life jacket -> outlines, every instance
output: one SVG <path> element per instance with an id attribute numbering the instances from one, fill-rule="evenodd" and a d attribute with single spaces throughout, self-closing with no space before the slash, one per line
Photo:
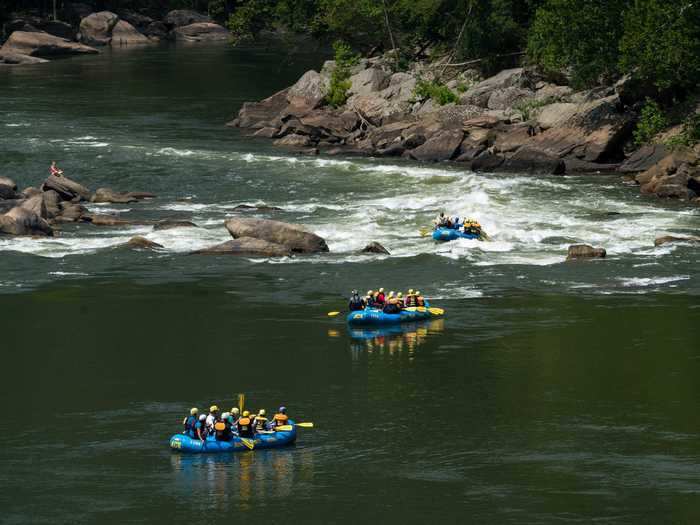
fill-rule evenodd
<path id="1" fill-rule="evenodd" d="M 230 426 L 227 422 L 219 421 L 214 426 L 216 434 L 215 436 L 217 441 L 230 441 L 232 437 L 232 434 Z"/>
<path id="2" fill-rule="evenodd" d="M 367 308 L 368 307 L 373 307 L 375 303 L 374 297 L 370 296 L 367 296 L 366 301 Z"/>
<path id="3" fill-rule="evenodd" d="M 391 314 L 400 313 L 400 308 L 397 301 L 392 299 L 389 303 L 384 306 L 383 312 L 386 313 Z"/>
<path id="4" fill-rule="evenodd" d="M 282 426 L 287 424 L 289 418 L 286 414 L 278 413 L 276 413 L 273 417 L 273 422 L 275 426 Z"/>
<path id="5" fill-rule="evenodd" d="M 411 307 L 415 306 L 415 296 L 413 295 L 407 295 L 405 301 L 406 308 L 407 307 Z"/>
<path id="6" fill-rule="evenodd" d="M 205 421 L 198 421 L 195 426 L 194 436 L 197 437 L 197 430 L 199 430 L 203 439 L 205 440 L 209 433 Z"/>
<path id="7" fill-rule="evenodd" d="M 380 306 L 384 305 L 385 303 L 385 294 L 383 293 L 381 293 L 377 296 L 376 300 L 376 304 Z"/>
<path id="8" fill-rule="evenodd" d="M 258 432 L 267 430 L 266 426 L 267 420 L 267 418 L 263 416 L 256 416 L 254 423 L 254 430 Z"/>
<path id="9" fill-rule="evenodd" d="M 52 166 L 50 166 L 50 174 L 53 175 L 57 175 L 61 173 L 61 171 L 58 167 Z"/>
<path id="10" fill-rule="evenodd" d="M 196 435 L 196 426 L 197 420 L 196 416 L 191 415 L 185 418 L 184 425 L 184 430 L 185 434 L 192 435 Z"/>
<path id="11" fill-rule="evenodd" d="M 238 431 L 240 436 L 246 437 L 251 436 L 253 432 L 252 430 L 252 426 L 250 418 L 246 417 L 242 417 L 238 419 L 237 425 Z"/>
<path id="12" fill-rule="evenodd" d="M 349 309 L 353 311 L 356 311 L 364 309 L 364 307 L 363 300 L 357 295 L 353 295 L 350 300 L 349 303 Z"/>

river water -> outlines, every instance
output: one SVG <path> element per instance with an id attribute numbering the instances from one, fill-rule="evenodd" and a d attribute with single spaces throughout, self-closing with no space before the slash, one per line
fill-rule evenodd
<path id="1" fill-rule="evenodd" d="M 64 226 L 53 240 L 0 238 L 0 307 L 2 326 L 3 407 L 0 488 L 3 523 L 230 522 L 237 519 L 282 519 L 305 523 L 422 523 L 435 518 L 448 523 L 691 523 L 700 520 L 700 344 L 700 275 L 697 248 L 681 245 L 653 246 L 656 235 L 698 231 L 699 210 L 645 198 L 614 176 L 568 177 L 474 174 L 452 165 L 425 165 L 394 160 L 296 156 L 222 126 L 246 100 L 260 99 L 293 82 L 306 69 L 319 66 L 322 56 L 276 50 L 194 46 L 153 48 L 59 61 L 37 67 L 0 68 L 0 176 L 10 176 L 21 186 L 39 186 L 54 158 L 69 176 L 92 188 L 153 191 L 159 198 L 129 205 L 88 205 L 91 210 L 133 219 L 185 218 L 200 226 L 154 232 L 150 226 L 99 228 L 85 224 Z M 287 405 L 294 419 L 315 422 L 316 429 L 300 431 L 296 447 L 224 457 L 189 457 L 171 453 L 167 441 L 191 406 L 231 405 L 241 391 L 252 408 Z M 197 256 L 187 252 L 230 239 L 222 223 L 239 204 L 277 206 L 282 210 L 247 214 L 304 224 L 327 239 L 331 254 L 280 259 Z M 419 289 L 448 312 L 445 319 L 390 332 L 354 331 L 324 313 L 342 308 L 350 288 Z M 493 242 L 460 241 L 439 245 L 417 233 L 441 210 L 479 218 Z M 584 241 L 607 248 L 607 260 L 566 263 L 566 246 Z M 154 252 L 132 251 L 119 245 L 140 234 L 165 246 Z M 383 243 L 392 256 L 360 256 L 356 252 L 371 240 Z"/>

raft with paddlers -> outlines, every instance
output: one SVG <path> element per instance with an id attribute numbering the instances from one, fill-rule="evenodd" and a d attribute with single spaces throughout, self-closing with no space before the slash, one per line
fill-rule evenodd
<path id="1" fill-rule="evenodd" d="M 449 241 L 461 238 L 467 239 L 471 239 L 482 240 L 482 235 L 474 233 L 466 233 L 462 230 L 458 230 L 453 228 L 444 228 L 440 227 L 435 229 L 432 234 L 432 238 L 437 241 Z"/>
<path id="2" fill-rule="evenodd" d="M 283 430 L 278 430 L 261 433 L 256 433 L 254 437 L 247 438 L 235 436 L 229 441 L 219 441 L 213 436 L 208 436 L 206 440 L 202 441 L 184 434 L 176 434 L 170 438 L 170 449 L 185 453 L 223 453 L 244 451 L 252 449 L 263 449 L 278 448 L 290 445 L 295 442 L 297 433 L 295 424 L 291 419 Z"/>
<path id="3" fill-rule="evenodd" d="M 439 308 L 430 307 L 426 301 L 426 306 L 420 307 L 411 307 L 402 309 L 399 313 L 386 313 L 380 309 L 368 308 L 361 310 L 348 313 L 346 319 L 349 325 L 386 325 L 413 322 L 439 317 L 444 315 L 444 310 Z"/>

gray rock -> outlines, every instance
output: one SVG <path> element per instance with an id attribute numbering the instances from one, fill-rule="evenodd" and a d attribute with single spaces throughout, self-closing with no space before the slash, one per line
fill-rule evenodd
<path id="1" fill-rule="evenodd" d="M 286 88 L 259 102 L 247 102 L 242 105 L 237 118 L 226 125 L 234 127 L 260 129 L 266 127 L 275 127 L 268 124 L 275 118 L 288 106 L 287 94 L 291 88 Z"/>
<path id="2" fill-rule="evenodd" d="M 41 189 L 45 192 L 51 190 L 56 191 L 63 201 L 71 201 L 75 200 L 80 201 L 89 201 L 91 198 L 91 193 L 87 188 L 76 182 L 64 176 L 59 177 L 52 175 L 50 175 L 43 184 Z"/>
<path id="3" fill-rule="evenodd" d="M 700 243 L 700 236 L 673 236 L 670 235 L 666 236 L 661 236 L 656 238 L 654 244 L 655 246 L 659 246 L 670 243 L 690 243 L 695 244 Z"/>
<path id="4" fill-rule="evenodd" d="M 168 35 L 168 28 L 163 22 L 155 21 L 150 23 L 147 27 L 143 29 L 144 34 L 153 40 L 161 40 L 165 39 Z"/>
<path id="5" fill-rule="evenodd" d="M 349 94 L 353 95 L 360 94 L 368 94 L 374 92 L 381 91 L 389 85 L 390 77 L 384 70 L 377 68 L 371 67 L 360 72 L 350 77 L 351 87 L 349 90 Z"/>
<path id="6" fill-rule="evenodd" d="M 7 177 L 0 176 L 0 185 L 6 186 L 10 188 L 11 190 L 16 191 L 18 188 L 16 183 L 11 179 Z"/>
<path id="7" fill-rule="evenodd" d="M 296 147 L 308 147 L 311 143 L 308 136 L 304 135 L 298 134 L 293 133 L 285 136 L 282 138 L 275 140 L 273 144 L 277 146 Z"/>
<path id="8" fill-rule="evenodd" d="M 534 92 L 527 89 L 523 89 L 519 87 L 512 86 L 506 88 L 494 90 L 490 95 L 487 102 L 487 108 L 494 110 L 503 110 L 512 108 L 519 103 L 524 102 L 525 100 L 534 98 Z"/>
<path id="9" fill-rule="evenodd" d="M 370 243 L 361 250 L 361 253 L 370 253 L 390 255 L 390 253 L 384 246 L 379 243 L 375 241 Z"/>
<path id="10" fill-rule="evenodd" d="M 306 253 L 329 252 L 328 247 L 324 239 L 300 226 L 281 222 L 264 219 L 240 218 L 234 218 L 226 221 L 225 226 L 234 239 L 245 237 L 250 237 L 282 245 L 293 252 L 298 253 Z"/>
<path id="11" fill-rule="evenodd" d="M 47 219 L 52 218 L 47 211 L 47 207 L 45 203 L 43 194 L 39 194 L 29 198 L 23 202 L 20 206 L 22 208 L 32 212 L 43 219 Z"/>
<path id="12" fill-rule="evenodd" d="M 546 174 L 561 175 L 565 173 L 566 169 L 566 164 L 562 159 L 548 155 L 540 151 L 531 149 L 525 146 L 518 150 L 502 164 L 502 169 L 506 171 L 530 173 L 531 174 Z"/>
<path id="13" fill-rule="evenodd" d="M 149 44 L 153 42 L 148 37 L 141 33 L 133 26 L 128 22 L 124 20 L 119 20 L 112 30 L 112 37 L 110 42 L 112 46 L 136 45 Z"/>
<path id="14" fill-rule="evenodd" d="M 547 129 L 559 126 L 565 123 L 575 115 L 579 107 L 577 104 L 569 103 L 553 103 L 541 108 L 537 115 L 536 120 L 537 124 L 543 129 Z"/>
<path id="15" fill-rule="evenodd" d="M 252 256 L 273 257 L 291 256 L 293 252 L 283 245 L 259 239 L 247 237 L 242 237 L 237 239 L 232 240 L 207 248 L 192 252 L 193 254 L 216 255 Z"/>
<path id="16" fill-rule="evenodd" d="M 127 246 L 132 248 L 139 249 L 148 249 L 150 250 L 154 249 L 163 248 L 163 246 L 142 236 L 133 236 L 126 244 Z"/>
<path id="17" fill-rule="evenodd" d="M 231 36 L 228 30 L 217 24 L 210 22 L 199 22 L 176 28 L 172 33 L 173 38 L 177 41 L 182 42 L 198 42 L 229 41 Z"/>
<path id="18" fill-rule="evenodd" d="M 4 52 L 0 50 L 0 63 L 11 65 L 27 65 L 40 64 L 48 62 L 48 60 L 32 56 L 9 52 Z"/>
<path id="19" fill-rule="evenodd" d="M 450 129 L 439 132 L 425 141 L 425 143 L 409 152 L 414 159 L 425 161 L 440 161 L 449 160 L 455 157 L 463 140 L 464 134 L 461 129 Z"/>
<path id="20" fill-rule="evenodd" d="M 3 215 L 0 215 L 0 233 L 19 236 L 53 236 L 53 230 L 48 222 L 35 213 L 27 209 L 20 207 L 15 207 Z"/>
<path id="21" fill-rule="evenodd" d="M 98 188 L 95 193 L 91 198 L 91 201 L 95 203 L 119 203 L 123 204 L 137 202 L 138 199 L 126 192 L 115 192 L 109 188 Z"/>
<path id="22" fill-rule="evenodd" d="M 577 244 L 575 245 L 571 245 L 568 249 L 567 260 L 570 260 L 584 258 L 606 258 L 606 250 L 603 248 L 595 248 L 589 245 L 585 244 Z"/>
<path id="23" fill-rule="evenodd" d="M 631 154 L 629 158 L 620 166 L 620 171 L 626 173 L 635 173 L 644 172 L 660 161 L 670 153 L 669 147 L 663 145 L 654 144 L 643 146 Z"/>
<path id="24" fill-rule="evenodd" d="M 473 86 L 464 93 L 460 98 L 460 104 L 470 105 L 474 105 L 482 107 L 488 107 L 488 102 L 491 96 L 494 91 L 512 87 L 521 88 L 532 88 L 532 82 L 524 68 L 515 68 L 501 71 L 496 75 L 486 79 Z"/>
<path id="25" fill-rule="evenodd" d="M 119 17 L 115 13 L 108 11 L 100 11 L 102 12 L 93 13 L 82 19 L 80 23 L 79 38 L 81 42 L 93 46 L 105 46 L 111 43 L 113 30 L 119 21 Z"/>
<path id="26" fill-rule="evenodd" d="M 198 227 L 195 223 L 189 221 L 181 220 L 169 219 L 165 219 L 159 221 L 154 224 L 153 230 L 156 231 L 185 227 Z"/>
<path id="27" fill-rule="evenodd" d="M 73 28 L 69 23 L 57 20 L 46 20 L 38 25 L 38 29 L 55 36 L 69 40 L 73 40 L 76 38 L 76 34 Z"/>
<path id="28" fill-rule="evenodd" d="M 313 109 L 319 106 L 324 99 L 326 87 L 326 83 L 319 73 L 313 70 L 309 70 L 290 88 L 287 94 L 287 99 L 290 105 L 307 109 Z"/>
<path id="29" fill-rule="evenodd" d="M 44 32 L 31 32 L 15 31 L 10 36 L 0 50 L 0 54 L 5 55 L 11 53 L 36 57 L 48 58 L 59 56 L 82 54 L 93 54 L 99 52 L 95 49 L 88 46 L 57 37 Z"/>

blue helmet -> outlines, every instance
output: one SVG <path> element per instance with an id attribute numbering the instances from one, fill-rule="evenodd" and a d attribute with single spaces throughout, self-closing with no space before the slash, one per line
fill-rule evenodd
<path id="1" fill-rule="evenodd" d="M 285 406 L 280 406 L 278 412 L 285 415 L 287 410 Z"/>

